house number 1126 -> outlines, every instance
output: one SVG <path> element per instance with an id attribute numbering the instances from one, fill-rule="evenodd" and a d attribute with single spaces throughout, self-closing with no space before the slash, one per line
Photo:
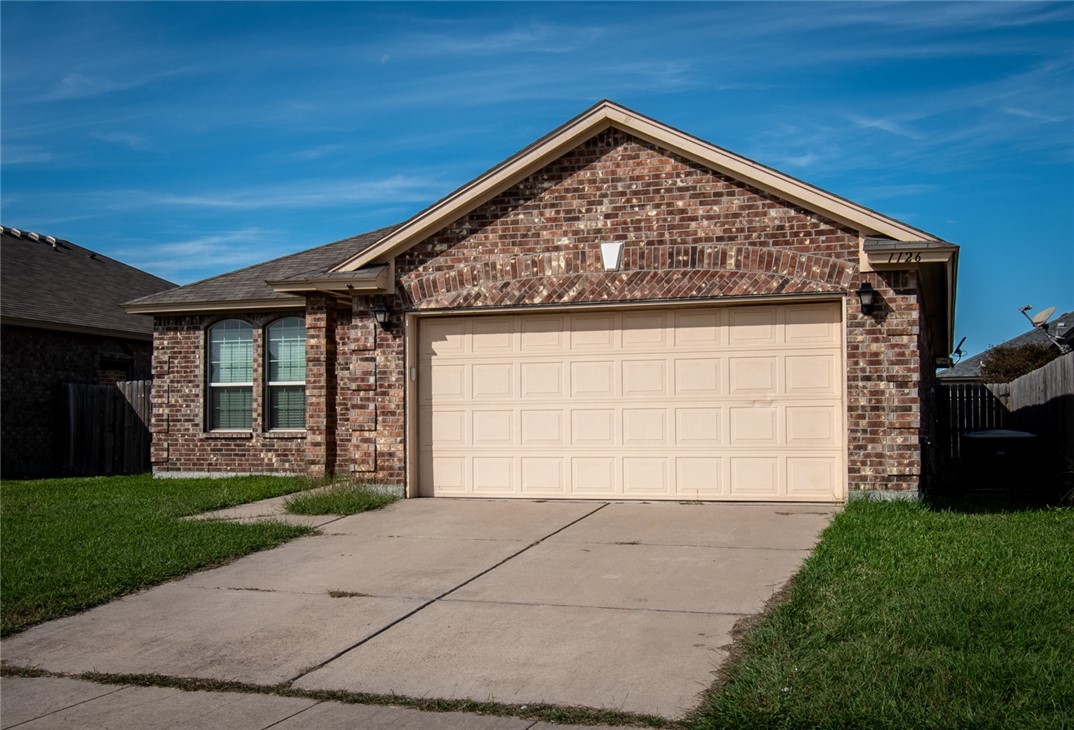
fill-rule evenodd
<path id="1" fill-rule="evenodd" d="M 890 252 L 888 264 L 909 263 L 917 263 L 921 262 L 922 258 L 921 252 Z"/>

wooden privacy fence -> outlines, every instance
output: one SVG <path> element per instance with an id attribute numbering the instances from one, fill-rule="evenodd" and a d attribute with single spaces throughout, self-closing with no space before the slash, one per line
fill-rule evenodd
<path id="1" fill-rule="evenodd" d="M 960 459 L 962 434 L 983 430 L 1005 428 L 1033 433 L 1074 461 L 1074 353 L 1068 353 L 1046 365 L 1007 384 L 943 383 L 939 385 L 939 413 L 938 434 L 940 455 L 948 459 Z"/>
<path id="2" fill-rule="evenodd" d="M 1035 433 L 1046 443 L 1057 449 L 1069 459 L 1074 462 L 1074 353 L 1067 353 L 1044 366 L 1007 384 L 994 384 L 988 386 L 1008 412 L 1006 423 L 1008 428 Z"/>
<path id="3" fill-rule="evenodd" d="M 150 456 L 151 380 L 121 382 L 110 385 L 64 384 L 62 399 L 64 424 L 63 463 L 64 472 L 82 475 L 132 474 L 150 470 Z"/>

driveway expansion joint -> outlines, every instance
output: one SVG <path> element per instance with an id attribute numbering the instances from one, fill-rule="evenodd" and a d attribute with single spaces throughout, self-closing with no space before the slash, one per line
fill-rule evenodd
<path id="1" fill-rule="evenodd" d="M 449 595 L 496 569 L 543 542 L 578 523 L 584 520 L 608 506 L 608 501 L 600 504 L 594 509 L 560 527 L 548 534 L 532 542 L 498 562 L 414 609 L 367 636 L 324 661 L 306 669 L 285 681 L 288 685 L 292 684 L 305 676 L 326 666 L 346 654 L 363 645 Z"/>
<path id="2" fill-rule="evenodd" d="M 3 730 L 10 730 L 58 713 L 63 712 L 70 709 L 117 693 L 130 688 L 130 685 L 123 685 L 111 691 L 103 692 L 102 694 L 76 702 L 43 714 L 6 727 Z"/>

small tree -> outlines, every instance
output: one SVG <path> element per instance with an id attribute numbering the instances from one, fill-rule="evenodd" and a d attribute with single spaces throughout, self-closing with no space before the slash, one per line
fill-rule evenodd
<path id="1" fill-rule="evenodd" d="M 986 383 L 1008 383 L 1045 365 L 1055 359 L 1061 354 L 1058 348 L 1049 344 L 1032 343 L 1013 347 L 995 347 L 982 363 L 980 371 Z"/>

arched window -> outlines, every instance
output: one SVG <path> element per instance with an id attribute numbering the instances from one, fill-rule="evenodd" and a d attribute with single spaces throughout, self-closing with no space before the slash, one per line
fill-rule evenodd
<path id="1" fill-rule="evenodd" d="M 266 329 L 266 416 L 268 429 L 305 429 L 306 380 L 306 358 L 305 354 L 306 330 L 303 319 L 296 317 L 287 317 L 271 323 Z"/>
<path id="2" fill-rule="evenodd" d="M 213 325 L 208 332 L 208 426 L 209 430 L 226 429 L 251 430 L 253 373 L 252 366 L 252 329 L 250 325 L 238 320 L 226 320 Z"/>

